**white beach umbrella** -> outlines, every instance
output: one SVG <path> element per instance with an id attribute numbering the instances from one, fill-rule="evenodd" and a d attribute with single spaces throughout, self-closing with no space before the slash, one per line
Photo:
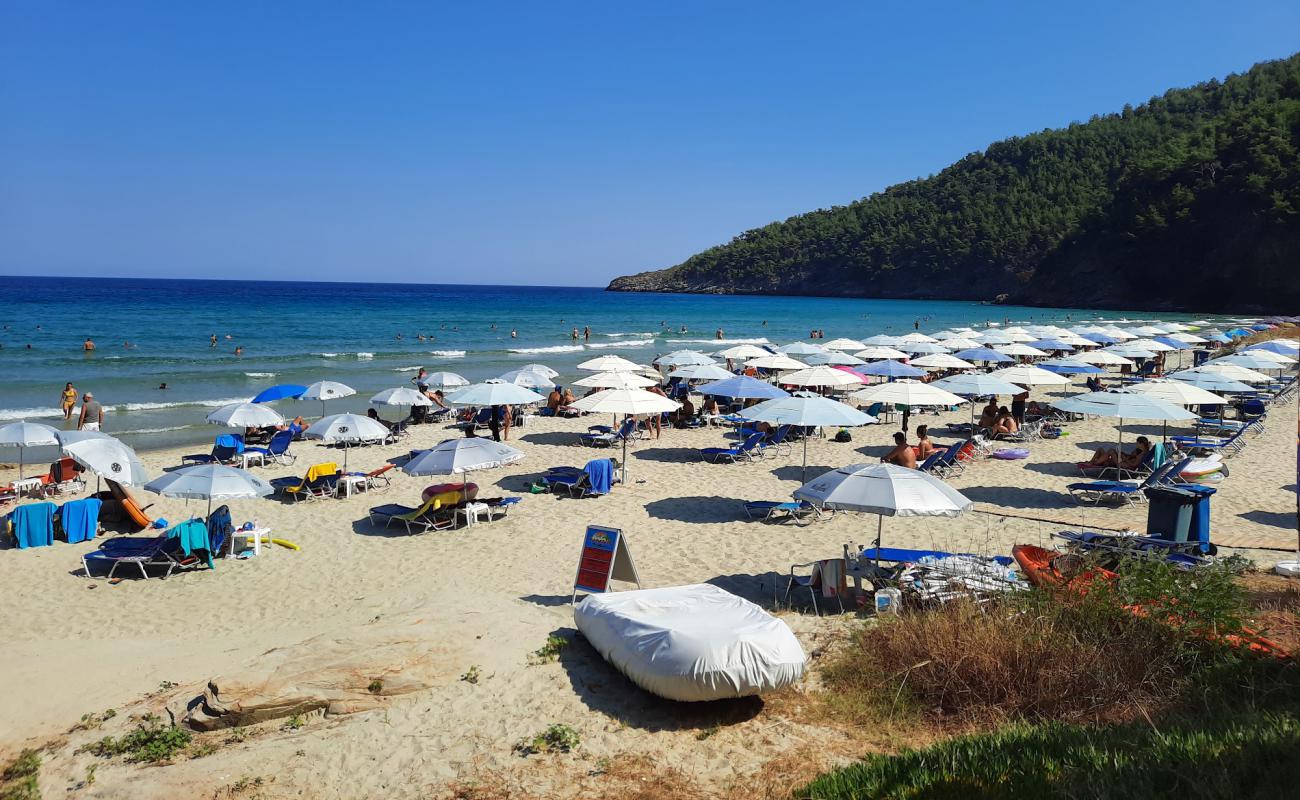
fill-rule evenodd
<path id="1" fill-rule="evenodd" d="M 946 353 L 950 349 L 946 343 L 924 342 L 907 342 L 899 344 L 898 348 L 910 354 L 919 355 Z"/>
<path id="2" fill-rule="evenodd" d="M 822 347 L 828 350 L 837 350 L 841 351 L 858 350 L 864 349 L 867 345 L 864 343 L 853 339 L 840 337 L 824 343 Z"/>
<path id="3" fill-rule="evenodd" d="M 1069 378 L 1032 365 L 1026 365 L 1022 364 L 995 370 L 988 374 L 1006 381 L 1023 386 L 1058 386 L 1069 385 L 1071 382 Z"/>
<path id="4" fill-rule="evenodd" d="M 1204 343 L 1208 341 L 1207 339 L 1185 332 L 1176 332 L 1170 334 L 1168 338 L 1178 341 L 1190 344 L 1195 344 Z"/>
<path id="5" fill-rule="evenodd" d="M 804 427 L 854 427 L 875 423 L 877 419 L 839 401 L 821 397 L 792 396 L 764 401 L 744 410 L 741 414 L 744 418 L 774 425 L 790 425 Z M 806 479 L 807 452 L 808 436 L 803 436 L 803 478 Z"/>
<path id="6" fill-rule="evenodd" d="M 207 423 L 235 428 L 257 428 L 282 425 L 285 419 L 278 413 L 266 405 L 247 402 L 228 404 L 219 408 L 207 415 Z"/>
<path id="7" fill-rule="evenodd" d="M 1230 379 L 1245 383 L 1270 383 L 1273 379 L 1267 375 L 1251 369 L 1233 364 L 1207 364 L 1187 372 L 1212 372 L 1220 374 Z"/>
<path id="8" fill-rule="evenodd" d="M 1265 350 L 1248 348 L 1236 354 L 1240 356 L 1247 356 L 1253 358 L 1258 358 L 1278 364 L 1283 368 L 1290 364 L 1296 363 L 1298 354 L 1295 350 L 1287 353 L 1276 352 L 1272 350 Z"/>
<path id="9" fill-rule="evenodd" d="M 682 350 L 666 354 L 654 360 L 654 365 L 674 367 L 678 366 L 711 365 L 717 363 L 715 359 L 701 352 L 689 350 Z"/>
<path id="10" fill-rule="evenodd" d="M 1241 367 L 1252 370 L 1280 370 L 1285 369 L 1288 363 L 1294 363 L 1294 359 L 1278 360 L 1287 358 L 1273 354 L 1264 355 L 1268 351 L 1260 351 L 1252 353 L 1241 353 L 1208 360 L 1203 366 L 1209 366 L 1228 365 Z"/>
<path id="11" fill-rule="evenodd" d="M 957 395 L 972 397 L 976 397 L 1018 394 L 1023 391 L 1023 387 L 1007 380 L 987 373 L 967 373 L 947 377 L 934 381 L 931 385 Z"/>
<path id="12" fill-rule="evenodd" d="M 659 394 L 639 389 L 610 389 L 576 400 L 571 406 L 579 410 L 590 413 L 629 414 L 633 415 L 658 414 L 677 410 L 681 404 Z M 626 484 L 627 466 L 627 437 L 623 441 L 622 480 Z"/>
<path id="13" fill-rule="evenodd" d="M 974 369 L 975 365 L 948 353 L 935 353 L 910 360 L 909 365 L 933 369 Z"/>
<path id="14" fill-rule="evenodd" d="M 171 498 L 208 500 L 207 517 L 211 515 L 212 500 L 220 501 L 270 496 L 275 491 L 270 483 L 242 469 L 218 464 L 204 464 L 184 467 L 167 472 L 144 485 L 145 491 Z"/>
<path id="15" fill-rule="evenodd" d="M 1137 339 L 1124 344 L 1123 347 L 1140 348 L 1157 353 L 1174 351 L 1176 348 L 1162 342 L 1157 341 L 1153 339 Z"/>
<path id="16" fill-rule="evenodd" d="M 423 382 L 432 387 L 445 389 L 450 388 L 455 388 L 469 385 L 470 381 L 457 373 L 446 371 L 438 371 L 427 374 Z M 520 369 L 529 369 L 534 366 L 540 365 L 529 365 Z"/>
<path id="17" fill-rule="evenodd" d="M 855 353 L 857 357 L 868 361 L 905 359 L 909 357 L 907 353 L 889 346 L 876 345 L 864 349 Z"/>
<path id="18" fill-rule="evenodd" d="M 518 462 L 524 458 L 524 453 L 511 446 L 487 438 L 476 437 L 445 440 L 433 448 L 419 452 L 402 466 L 402 471 L 414 476 L 463 474 L 475 471 L 497 468 Z M 468 485 L 470 481 L 467 476 L 463 482 L 463 498 L 468 501 Z"/>
<path id="19" fill-rule="evenodd" d="M 823 353 L 810 354 L 802 359 L 811 366 L 830 365 L 852 366 L 866 363 L 862 359 L 842 351 L 829 350 Z"/>
<path id="20" fill-rule="evenodd" d="M 19 421 L 0 426 L 0 459 L 8 463 L 17 463 L 19 467 L 19 479 L 23 479 L 23 469 L 26 453 L 29 448 L 40 448 L 58 445 L 60 441 L 58 437 L 59 431 L 53 427 L 40 423 Z M 11 450 L 15 456 L 7 455 Z"/>
<path id="21" fill-rule="evenodd" d="M 573 385 L 577 386 L 614 389 L 615 388 L 644 388 L 655 385 L 657 381 L 634 372 L 604 372 L 585 377 L 574 381 Z"/>
<path id="22" fill-rule="evenodd" d="M 1012 344 L 1016 341 L 1012 335 L 1007 334 L 994 330 L 988 330 L 979 333 L 972 337 L 987 346 L 995 344 Z"/>
<path id="23" fill-rule="evenodd" d="M 349 447 L 356 443 L 382 441 L 390 435 L 390 430 L 382 423 L 367 416 L 349 413 L 344 413 L 325 417 L 312 424 L 303 433 L 305 438 L 318 439 L 328 444 L 344 444 L 345 460 L 344 468 L 346 471 Z"/>
<path id="24" fill-rule="evenodd" d="M 371 405 L 394 406 L 432 406 L 432 401 L 422 393 L 414 389 L 405 387 L 397 387 L 384 390 L 372 396 L 369 401 Z"/>
<path id="25" fill-rule="evenodd" d="M 793 493 L 795 499 L 807 501 L 819 507 L 876 514 L 878 518 L 876 544 L 877 552 L 882 546 L 883 516 L 900 516 L 955 517 L 973 508 L 973 502 L 939 479 L 927 473 L 891 464 L 852 464 L 814 478 Z"/>
<path id="26" fill-rule="evenodd" d="M 966 402 L 966 400 L 932 384 L 928 384 L 909 379 L 902 379 L 887 383 L 877 384 L 852 393 L 849 397 L 862 405 L 878 403 L 928 407 L 933 406 L 953 406 Z"/>
<path id="27" fill-rule="evenodd" d="M 557 371 L 544 364 L 536 363 L 530 363 L 519 368 L 522 369 L 545 374 L 549 377 L 553 378 L 559 375 Z M 468 380 L 463 383 L 458 385 L 468 385 Z"/>
<path id="28" fill-rule="evenodd" d="M 355 395 L 356 391 L 351 387 L 339 382 L 323 380 L 309 385 L 299 398 L 306 400 L 319 400 L 322 404 L 322 417 L 325 413 L 325 401 Z"/>
<path id="29" fill-rule="evenodd" d="M 758 346 L 751 344 L 741 344 L 725 348 L 717 352 L 716 356 L 724 359 L 733 360 L 740 360 L 760 357 L 771 355 L 770 351 Z"/>
<path id="30" fill-rule="evenodd" d="M 732 373 L 720 366 L 711 363 L 709 364 L 688 365 L 679 367 L 668 374 L 668 378 L 679 378 L 685 380 L 705 380 L 712 381 L 721 380 L 732 377 Z"/>
<path id="31" fill-rule="evenodd" d="M 471 406 L 523 405 L 545 402 L 546 398 L 526 388 L 512 384 L 496 382 L 485 382 L 461 388 L 446 395 L 445 401 L 454 405 Z"/>
<path id="32" fill-rule="evenodd" d="M 789 355 L 804 355 L 814 353 L 820 353 L 825 351 L 825 347 L 800 341 L 797 341 L 778 347 L 776 351 Z"/>
<path id="33" fill-rule="evenodd" d="M 577 365 L 578 369 L 591 372 L 637 372 L 641 370 L 641 366 L 621 356 L 613 355 L 606 355 L 594 358 Z"/>
<path id="34" fill-rule="evenodd" d="M 901 337 L 892 336 L 883 334 L 878 334 L 862 340 L 864 344 L 871 346 L 894 346 L 903 343 Z"/>
<path id="35" fill-rule="evenodd" d="M 746 362 L 746 366 L 778 371 L 804 369 L 807 365 L 784 354 L 776 354 L 752 359 Z"/>
<path id="36" fill-rule="evenodd" d="M 899 337 L 899 341 L 906 344 L 925 343 L 936 343 L 936 339 L 927 335 L 917 332 L 912 332 Z"/>
<path id="37" fill-rule="evenodd" d="M 1188 369 L 1168 374 L 1169 379 L 1190 384 L 1214 393 L 1235 393 L 1254 392 L 1253 388 L 1248 384 L 1232 379 L 1225 375 L 1212 371 L 1202 371 L 1198 369 Z"/>
<path id="38" fill-rule="evenodd" d="M 806 368 L 783 375 L 780 379 L 780 383 L 786 385 L 840 387 L 853 385 L 857 386 L 864 382 L 861 376 L 854 373 L 824 365 Z"/>
<path id="39" fill-rule="evenodd" d="M 1130 359 L 1106 350 L 1095 350 L 1093 351 L 1072 354 L 1071 359 L 1085 363 L 1101 366 L 1133 366 L 1134 362 Z"/>
<path id="40" fill-rule="evenodd" d="M 506 383 L 533 389 L 549 389 L 555 385 L 554 376 L 544 373 L 525 368 L 509 371 L 499 376 L 498 380 Z"/>
<path id="41" fill-rule="evenodd" d="M 978 348 L 984 346 L 981 342 L 967 336 L 944 339 L 941 343 L 943 346 L 952 351 Z"/>
<path id="42" fill-rule="evenodd" d="M 1198 416 L 1175 404 L 1151 395 L 1125 391 L 1102 391 L 1075 396 L 1056 402 L 1055 407 L 1062 411 L 1119 419 L 1117 430 L 1118 438 L 1117 453 L 1122 452 L 1122 427 L 1124 418 L 1167 422 L 1194 419 Z"/>
<path id="43" fill-rule="evenodd" d="M 1228 403 L 1225 398 L 1189 383 L 1170 379 L 1152 379 L 1139 382 L 1127 387 L 1129 391 L 1155 397 L 1181 406 L 1198 405 L 1222 405 Z"/>
<path id="44" fill-rule="evenodd" d="M 1047 356 L 1048 353 L 1035 347 L 1021 343 L 1006 345 L 994 345 L 993 349 L 1006 355 L 1015 356 L 1027 356 L 1032 357 Z"/>
<path id="45" fill-rule="evenodd" d="M 1112 354 L 1131 359 L 1147 359 L 1155 357 L 1156 351 L 1143 347 L 1138 346 L 1136 347 L 1129 344 L 1124 344 L 1105 348 L 1099 352 L 1108 352 Z"/>
<path id="46" fill-rule="evenodd" d="M 112 436 L 81 438 L 63 442 L 62 452 L 96 475 L 129 486 L 139 486 L 150 480 L 136 453 L 129 447 Z"/>

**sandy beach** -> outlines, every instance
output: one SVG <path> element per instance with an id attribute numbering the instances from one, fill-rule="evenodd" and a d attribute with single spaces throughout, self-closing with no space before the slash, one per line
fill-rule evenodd
<path id="1" fill-rule="evenodd" d="M 856 623 L 852 614 L 817 617 L 775 605 L 791 564 L 840 555 L 842 543 L 872 540 L 876 518 L 844 513 L 808 527 L 747 521 L 740 505 L 747 499 L 786 499 L 800 484 L 800 453 L 733 465 L 703 464 L 695 450 L 723 443 L 723 429 L 669 430 L 659 440 L 637 441 L 630 451 L 628 482 L 602 498 L 579 500 L 526 493 L 528 483 L 550 465 L 576 465 L 603 453 L 577 445 L 577 434 L 605 417 L 533 420 L 510 436 L 527 457 L 515 466 L 474 475 L 483 495 L 518 494 L 524 498 L 503 520 L 419 535 L 372 526 L 365 517 L 370 505 L 413 502 L 433 479 L 395 475 L 387 492 L 293 504 L 276 500 L 231 502 L 235 523 L 252 520 L 301 545 L 300 552 L 271 546 L 255 559 L 217 561 L 217 569 L 113 584 L 83 577 L 80 558 L 92 543 L 0 552 L 0 582 L 7 590 L 0 618 L 6 641 L 0 658 L 0 749 L 48 746 L 41 781 L 45 797 L 234 797 L 253 784 L 259 797 L 359 798 L 448 796 L 455 785 L 489 776 L 519 789 L 518 796 L 599 796 L 610 760 L 668 766 L 721 796 L 810 742 L 834 741 L 819 754 L 829 764 L 876 747 L 867 731 L 853 738 L 800 720 L 780 702 L 692 708 L 662 701 L 634 687 L 580 640 L 570 645 L 556 663 L 531 664 L 530 657 L 552 634 L 573 635 L 570 596 L 581 534 L 588 523 L 622 528 L 647 588 L 708 581 L 779 612 L 815 659 L 827 640 Z M 223 742 L 211 754 L 161 767 L 138 767 L 74 752 L 77 746 L 125 728 L 124 714 L 95 730 L 72 730 L 85 714 L 150 707 L 201 689 L 207 679 L 255 668 L 268 651 L 311 640 L 347 642 L 362 632 L 416 624 L 436 634 L 425 669 L 433 676 L 427 689 L 380 699 L 378 709 L 347 715 L 308 714 L 296 728 L 268 722 L 243 741 Z M 1081 509 L 1070 501 L 1063 486 L 1079 477 L 1072 464 L 1116 440 L 1113 420 L 1096 419 L 1068 424 L 1068 437 L 1031 444 L 1029 460 L 977 462 L 950 483 L 977 503 L 976 511 L 955 519 L 886 519 L 885 543 L 1005 555 L 1016 542 L 1052 546 L 1050 534 L 1067 526 L 1143 529 L 1146 507 Z M 1272 409 L 1266 430 L 1229 462 L 1231 473 L 1212 500 L 1212 537 L 1267 568 L 1294 545 L 1294 403 Z M 854 429 L 851 444 L 816 438 L 808 445 L 808 476 L 850 463 L 878 461 L 896 424 Z M 400 444 L 352 450 L 350 469 L 371 469 L 409 450 L 430 446 L 456 433 L 439 425 L 417 427 Z M 574 753 L 520 758 L 511 746 L 553 723 L 572 725 L 582 737 Z M 256 469 L 263 476 L 301 475 L 312 463 L 336 460 L 336 450 L 299 441 L 295 466 Z M 137 493 L 152 515 L 180 521 L 206 506 Z M 912 418 L 945 442 L 944 424 L 969 419 L 965 410 Z M 176 465 L 185 449 L 142 453 L 151 475 Z M 1129 424 L 1124 439 L 1160 434 L 1159 426 Z M 475 666 L 478 682 L 461 680 Z"/>

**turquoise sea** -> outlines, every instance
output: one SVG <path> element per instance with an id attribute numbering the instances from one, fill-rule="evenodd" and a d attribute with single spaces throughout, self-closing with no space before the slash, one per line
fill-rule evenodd
<path id="1" fill-rule="evenodd" d="M 4 277 L 0 301 L 0 422 L 23 419 L 62 425 L 57 399 L 65 381 L 93 394 L 106 406 L 105 430 L 142 449 L 209 440 L 218 432 L 203 419 L 216 406 L 248 398 L 273 384 L 337 380 L 356 388 L 358 395 L 331 403 L 330 412 L 365 409 L 368 398 L 383 388 L 408 385 L 417 368 L 454 371 L 474 382 L 530 363 L 544 363 L 560 372 L 560 384 L 582 376 L 574 365 L 601 353 L 618 353 L 643 364 L 673 349 L 716 349 L 715 332 L 721 326 L 727 342 L 787 343 L 822 328 L 827 338 L 910 332 L 918 322 L 923 333 L 953 326 L 1152 318 L 1150 314 L 982 305 L 970 302 L 610 293 L 591 288 Z M 319 403 L 288 400 L 274 404 L 284 414 L 319 415 Z M 573 327 L 591 327 L 590 339 L 571 340 Z M 81 350 L 87 336 L 98 346 L 92 354 Z M 1187 315 L 1162 315 L 1161 319 L 1193 319 Z"/>

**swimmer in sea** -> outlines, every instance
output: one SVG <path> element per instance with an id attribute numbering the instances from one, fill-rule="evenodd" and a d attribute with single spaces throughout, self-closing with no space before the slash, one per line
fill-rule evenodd
<path id="1" fill-rule="evenodd" d="M 242 356 L 243 350 L 243 346 L 236 346 L 234 353 L 237 356 Z"/>
<path id="2" fill-rule="evenodd" d="M 159 385 L 158 390 L 165 390 L 169 387 L 167 387 L 167 383 L 164 382 Z"/>

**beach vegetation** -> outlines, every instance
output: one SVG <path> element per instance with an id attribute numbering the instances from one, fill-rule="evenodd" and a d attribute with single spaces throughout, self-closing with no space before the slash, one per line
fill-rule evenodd
<path id="1" fill-rule="evenodd" d="M 135 729 L 120 737 L 106 736 L 82 749 L 94 755 L 105 758 L 121 756 L 129 763 L 156 763 L 167 762 L 190 746 L 193 736 L 186 728 L 173 725 L 163 725 L 159 719 L 152 715 L 147 715 Z"/>
<path id="2" fill-rule="evenodd" d="M 479 683 L 481 676 L 481 671 L 479 665 L 471 665 L 460 678 L 461 681 L 467 682 L 473 684 Z"/>
<path id="3" fill-rule="evenodd" d="M 280 728 L 284 731 L 296 731 L 302 728 L 305 724 L 305 717 L 301 714 L 292 714 Z"/>
<path id="4" fill-rule="evenodd" d="M 569 753 L 580 744 L 580 736 L 574 728 L 565 724 L 557 723 L 549 726 L 539 733 L 521 740 L 514 746 L 514 752 L 525 757 L 536 754 L 555 753 Z"/>
<path id="5" fill-rule="evenodd" d="M 39 773 L 41 762 L 40 753 L 31 749 L 23 749 L 0 773 L 0 800 L 40 800 Z"/>
<path id="6" fill-rule="evenodd" d="M 376 678 L 370 681 L 367 687 L 367 691 L 372 694 L 380 694 L 383 690 L 384 685 L 382 679 Z"/>
<path id="7" fill-rule="evenodd" d="M 552 634 L 547 639 L 544 645 L 533 653 L 531 660 L 533 664 L 542 664 L 557 661 L 561 653 L 570 643 L 569 639 L 563 636 Z"/>

